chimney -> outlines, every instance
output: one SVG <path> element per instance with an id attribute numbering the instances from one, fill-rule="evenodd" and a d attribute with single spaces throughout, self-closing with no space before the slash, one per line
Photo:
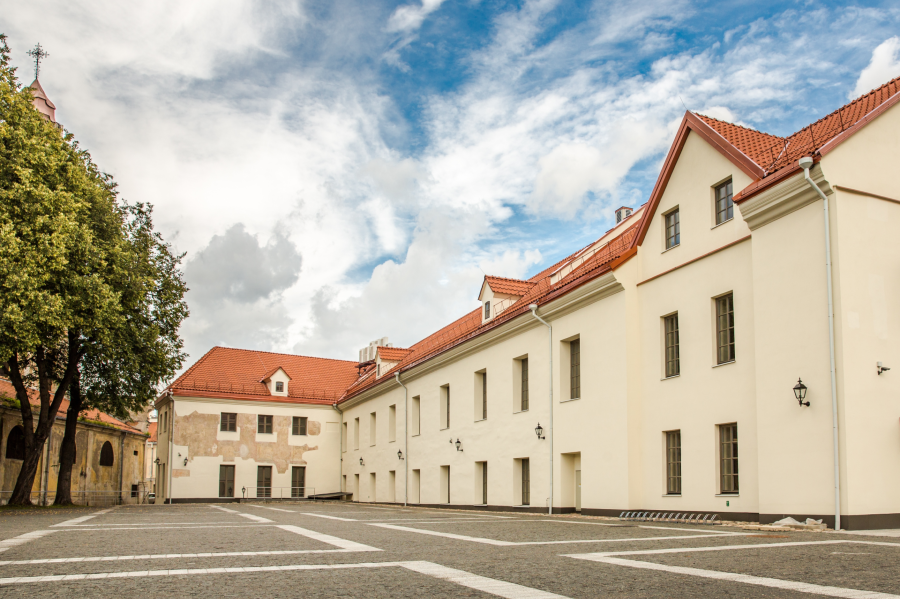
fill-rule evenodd
<path id="1" fill-rule="evenodd" d="M 616 217 L 616 222 L 617 224 L 623 221 L 633 213 L 633 209 L 628 207 L 621 207 L 615 211 Z"/>

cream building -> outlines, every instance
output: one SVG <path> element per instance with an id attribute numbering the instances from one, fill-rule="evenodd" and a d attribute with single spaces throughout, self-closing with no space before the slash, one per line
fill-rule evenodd
<path id="1" fill-rule="evenodd" d="M 479 295 L 480 308 L 407 349 L 377 346 L 345 369 L 350 380 L 335 402 L 281 404 L 275 395 L 241 407 L 281 415 L 277 442 L 291 444 L 287 421 L 304 413 L 326 426 L 320 453 L 303 453 L 302 460 L 317 460 L 316 490 L 346 492 L 356 501 L 614 515 L 626 510 L 717 513 L 723 518 L 768 522 L 787 516 L 823 518 L 848 530 L 900 526 L 900 372 L 900 322 L 895 311 L 900 299 L 900 191 L 893 180 L 900 157 L 900 82 L 895 80 L 788 137 L 781 138 L 687 112 L 648 202 L 637 210 L 619 209 L 616 226 L 594 243 L 526 281 L 486 277 Z M 216 468 L 228 453 L 193 458 L 194 434 L 179 437 L 180 422 L 194 414 L 215 422 L 225 400 L 187 396 L 177 383 L 161 400 L 160 456 L 172 451 L 201 462 L 191 468 L 190 485 L 214 489 Z M 165 413 L 175 411 L 175 446 L 164 448 Z M 279 486 L 288 481 L 287 467 L 301 461 L 293 454 L 278 472 Z M 188 483 L 182 472 L 172 480 L 173 496 Z M 205 436 L 200 447 L 215 448 L 220 437 Z M 234 456 L 242 470 L 260 462 Z M 277 377 L 258 367 L 253 378 Z M 237 422 L 255 423 L 251 412 Z M 232 376 L 224 370 L 207 378 Z"/>

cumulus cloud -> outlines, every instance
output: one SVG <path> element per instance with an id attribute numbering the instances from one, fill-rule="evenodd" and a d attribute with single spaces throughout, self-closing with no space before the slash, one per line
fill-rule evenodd
<path id="1" fill-rule="evenodd" d="M 185 264 L 185 278 L 190 290 L 186 298 L 193 317 L 184 323 L 183 334 L 188 340 L 193 355 L 197 356 L 213 345 L 223 345 L 268 349 L 282 341 L 293 319 L 283 302 L 282 293 L 297 282 L 301 269 L 302 258 L 294 244 L 278 229 L 265 244 L 261 244 L 257 236 L 247 232 L 243 224 L 235 224 L 222 234 L 213 236 L 208 245 L 193 255 Z"/>
<path id="2" fill-rule="evenodd" d="M 877 88 L 900 75 L 900 37 L 895 36 L 886 40 L 873 50 L 870 64 L 861 72 L 854 89 L 849 95 L 850 99 L 855 98 L 867 93 L 871 90 Z"/>

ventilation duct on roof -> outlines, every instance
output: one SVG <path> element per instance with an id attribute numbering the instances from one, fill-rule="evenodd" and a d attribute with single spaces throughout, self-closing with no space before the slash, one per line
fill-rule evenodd
<path id="1" fill-rule="evenodd" d="M 616 219 L 616 223 L 619 223 L 628 217 L 633 213 L 633 209 L 628 207 L 621 207 L 615 211 Z"/>
<path id="2" fill-rule="evenodd" d="M 368 346 L 359 351 L 359 363 L 363 363 L 375 360 L 378 346 L 391 347 L 393 346 L 388 341 L 388 337 L 384 337 L 370 342 Z"/>

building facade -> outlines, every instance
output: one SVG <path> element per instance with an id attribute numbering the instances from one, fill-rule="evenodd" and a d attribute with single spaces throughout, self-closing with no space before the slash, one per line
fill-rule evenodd
<path id="1" fill-rule="evenodd" d="M 893 177 L 900 159 L 900 80 L 894 80 L 785 139 L 687 112 L 648 202 L 637 210 L 619 209 L 616 226 L 594 243 L 526 281 L 486 276 L 475 311 L 408 348 L 379 347 L 362 353 L 347 386 L 324 422 L 341 435 L 322 458 L 323 478 L 357 501 L 614 515 L 627 510 L 716 513 L 723 518 L 768 522 L 787 516 L 820 518 L 849 530 L 900 526 L 900 414 L 900 385 L 890 368 L 900 365 L 900 237 L 900 191 Z M 188 398 L 175 386 L 157 405 L 174 408 L 177 420 L 205 414 L 210 432 L 221 425 L 213 415 L 226 411 L 221 401 Z M 277 443 L 288 445 L 287 420 L 312 408 L 300 402 L 277 414 L 278 399 L 269 397 L 270 413 L 283 415 Z M 194 436 L 179 437 L 177 421 L 173 452 L 194 448 Z M 214 487 L 215 464 L 202 474 L 204 489 Z M 209 434 L 197 447 L 213 447 L 218 439 Z M 252 428 L 254 414 L 241 417 Z M 276 465 L 281 484 L 288 476 Z"/>
<path id="2" fill-rule="evenodd" d="M 95 410 L 83 411 L 76 429 L 76 459 L 72 469 L 71 488 L 72 498 L 77 504 L 98 505 L 145 502 L 147 489 L 141 473 L 146 435 L 137 429 L 105 413 Z M 24 458 L 24 435 L 21 415 L 14 388 L 8 380 L 0 379 L 0 503 L 5 504 L 11 496 Z M 32 503 L 44 505 L 52 504 L 56 496 L 60 448 L 65 430 L 68 401 L 63 400 L 50 435 L 44 445 L 32 490 Z M 32 397 L 32 405 L 39 409 L 40 403 L 36 390 Z"/>

